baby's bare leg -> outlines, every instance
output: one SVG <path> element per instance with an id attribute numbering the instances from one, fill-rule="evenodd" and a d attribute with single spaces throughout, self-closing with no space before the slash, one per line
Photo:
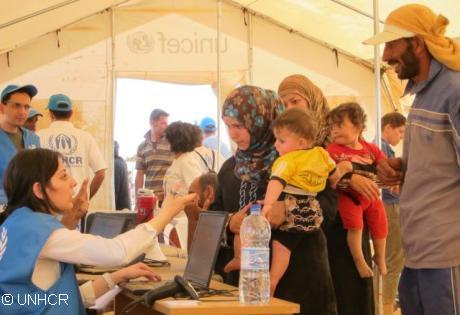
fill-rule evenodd
<path id="1" fill-rule="evenodd" d="M 224 268 L 224 272 L 229 272 L 235 270 L 239 270 L 241 266 L 241 262 L 240 258 L 241 254 L 241 240 L 239 234 L 235 234 L 233 245 L 234 253 L 234 257 Z"/>
<path id="2" fill-rule="evenodd" d="M 362 229 L 356 230 L 351 230 L 350 228 L 347 232 L 347 242 L 352 256 L 356 267 L 359 273 L 362 278 L 371 277 L 373 276 L 373 272 L 371 268 L 367 263 L 364 257 L 362 250 Z"/>
<path id="3" fill-rule="evenodd" d="M 274 240 L 272 243 L 272 263 L 270 273 L 270 295 L 273 296 L 278 283 L 286 271 L 289 264 L 291 252 L 290 250 L 278 241 Z"/>
<path id="4" fill-rule="evenodd" d="M 387 274 L 387 269 L 385 259 L 385 254 L 386 238 L 382 238 L 384 239 L 373 239 L 374 250 L 375 252 L 373 259 L 377 265 L 382 276 Z"/>

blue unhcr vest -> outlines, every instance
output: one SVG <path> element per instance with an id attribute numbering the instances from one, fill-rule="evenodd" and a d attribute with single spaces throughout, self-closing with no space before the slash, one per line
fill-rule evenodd
<path id="1" fill-rule="evenodd" d="M 40 252 L 53 231 L 64 226 L 57 219 L 50 215 L 42 213 L 34 212 L 28 208 L 24 207 L 16 210 L 10 215 L 0 227 L 0 314 L 36 314 L 59 315 L 63 314 L 70 315 L 84 315 L 85 311 L 80 294 L 73 265 L 65 263 L 60 263 L 61 275 L 54 285 L 45 291 L 35 286 L 32 282 L 32 275 Z"/>
<path id="2" fill-rule="evenodd" d="M 17 150 L 13 143 L 6 133 L 0 127 L 0 204 L 6 204 L 7 200 L 4 190 L 3 185 L 3 180 L 4 174 L 8 164 L 14 156 L 16 154 Z M 24 149 L 32 149 L 40 147 L 40 140 L 38 136 L 32 132 L 24 128 L 20 128 L 23 135 Z"/>

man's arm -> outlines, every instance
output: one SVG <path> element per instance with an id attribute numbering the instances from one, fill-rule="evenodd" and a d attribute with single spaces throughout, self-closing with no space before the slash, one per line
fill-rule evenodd
<path id="1" fill-rule="evenodd" d="M 402 167 L 403 163 L 401 158 L 392 158 L 390 159 L 385 159 L 380 161 L 377 166 L 377 174 L 380 180 L 381 180 L 386 184 L 391 186 L 395 185 L 399 185 L 403 176 Z"/>
<path id="2" fill-rule="evenodd" d="M 144 184 L 144 171 L 142 170 L 137 170 L 136 174 L 135 183 L 135 194 L 137 197 L 137 193 L 140 188 L 143 188 Z"/>
<path id="3" fill-rule="evenodd" d="M 91 182 L 90 187 L 90 199 L 96 194 L 102 184 L 103 181 L 105 177 L 105 169 L 104 169 L 97 171 Z"/>

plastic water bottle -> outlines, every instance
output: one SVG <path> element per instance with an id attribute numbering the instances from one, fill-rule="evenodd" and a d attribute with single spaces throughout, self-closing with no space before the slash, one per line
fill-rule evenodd
<path id="1" fill-rule="evenodd" d="M 239 299 L 240 303 L 259 304 L 268 303 L 270 298 L 269 256 L 269 243 L 271 232 L 269 223 L 261 213 L 261 206 L 257 204 L 251 206 L 250 210 L 251 214 L 244 219 L 240 228 L 241 248 L 241 266 L 239 282 Z"/>

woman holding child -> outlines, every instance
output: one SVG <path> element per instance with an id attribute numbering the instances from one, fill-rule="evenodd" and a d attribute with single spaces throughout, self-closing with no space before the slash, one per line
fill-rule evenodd
<path id="1" fill-rule="evenodd" d="M 225 210 L 232 213 L 229 223 L 228 244 L 232 245 L 233 237 L 238 231 L 249 207 L 248 205 L 264 198 L 268 183 L 270 171 L 278 154 L 275 148 L 275 138 L 271 129 L 271 124 L 284 109 L 281 101 L 274 92 L 251 86 L 243 86 L 233 91 L 227 98 L 223 106 L 223 119 L 229 131 L 230 136 L 239 148 L 234 156 L 225 162 L 219 174 L 219 187 L 216 197 L 216 201 L 212 208 L 216 210 Z M 287 268 L 281 277 L 275 291 L 274 296 L 301 304 L 301 314 L 330 315 L 337 314 L 334 292 L 330 274 L 325 237 L 321 229 L 315 228 L 307 233 L 301 234 L 291 252 Z M 233 256 L 233 251 L 230 247 L 221 251 L 215 270 L 223 275 L 227 282 L 237 285 L 237 273 L 225 274 L 222 269 L 230 260 Z"/>
<path id="2" fill-rule="evenodd" d="M 356 268 L 347 244 L 347 232 L 344 228 L 340 217 L 337 213 L 337 193 L 327 186 L 325 190 L 318 194 L 317 198 L 323 211 L 324 219 L 322 227 L 326 235 L 330 267 L 336 296 L 338 312 L 339 315 L 369 315 L 374 314 L 374 302 L 372 282 L 372 278 L 361 278 Z M 303 75 L 292 75 L 285 78 L 279 85 L 278 92 L 287 108 L 300 108 L 309 112 L 316 117 L 316 121 L 320 124 L 315 145 L 328 146 L 331 129 L 328 122 L 329 107 L 322 91 Z M 378 188 L 370 180 L 354 173 L 348 180 L 351 187 L 369 199 L 378 199 Z M 368 233 L 364 232 L 362 245 L 367 264 L 371 264 L 371 259 Z M 283 218 L 279 219 L 273 218 L 274 222 L 281 223 Z M 294 277 L 296 271 L 292 268 Z M 316 303 L 312 299 L 310 302 Z"/>

